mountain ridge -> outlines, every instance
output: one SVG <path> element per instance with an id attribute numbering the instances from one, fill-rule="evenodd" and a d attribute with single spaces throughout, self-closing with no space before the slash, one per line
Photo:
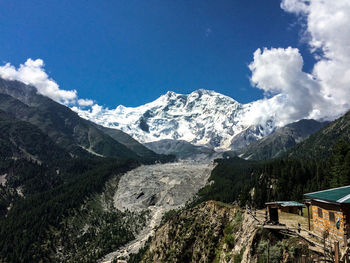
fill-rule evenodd
<path id="1" fill-rule="evenodd" d="M 47 163 L 51 161 L 50 159 L 64 159 L 69 158 L 69 155 L 55 143 L 50 137 L 45 134 L 37 127 L 28 122 L 22 121 L 12 118 L 0 109 L 0 159 L 4 160 L 9 159 L 16 159 L 23 158 L 40 163 Z"/>
<path id="2" fill-rule="evenodd" d="M 105 133 L 94 124 L 88 120 L 79 117 L 78 114 L 67 107 L 37 93 L 35 88 L 29 85 L 16 81 L 11 81 L 0 78 L 0 109 L 9 115 L 19 120 L 26 121 L 38 127 L 52 139 L 63 148 L 74 155 L 87 155 L 92 154 L 100 156 L 140 159 L 138 158 L 145 157 L 148 153 L 152 160 L 158 155 L 140 145 L 137 149 L 143 152 L 139 155 L 125 145 Z M 134 142 L 134 145 L 138 143 Z"/>
<path id="3" fill-rule="evenodd" d="M 285 155 L 291 158 L 310 159 L 314 158 L 323 159 L 327 159 L 332 153 L 336 144 L 342 141 L 346 144 L 350 145 L 350 110 L 342 116 L 326 125 L 323 129 L 309 136 L 308 139 L 300 143 L 290 150 Z"/>
<path id="4" fill-rule="evenodd" d="M 276 129 L 275 131 L 259 140 L 253 142 L 246 147 L 241 149 L 236 152 L 241 158 L 255 160 L 265 160 L 275 158 L 281 156 L 289 149 L 293 147 L 304 140 L 309 136 L 318 131 L 328 124 L 330 122 L 320 122 L 315 120 L 309 119 L 304 119 L 299 121 L 288 124 L 285 126 Z"/>
<path id="5" fill-rule="evenodd" d="M 128 134 L 141 143 L 147 143 L 165 139 L 178 140 L 183 140 L 198 146 L 204 146 L 212 148 L 216 150 L 224 150 L 243 147 L 247 145 L 252 141 L 259 139 L 271 133 L 275 128 L 273 117 L 263 125 L 252 125 L 244 118 L 244 114 L 250 111 L 251 104 L 240 104 L 234 99 L 211 90 L 200 89 L 188 94 L 180 94 L 170 91 L 151 102 L 137 107 L 127 107 L 120 105 L 114 109 L 101 109 L 84 110 L 74 107 L 73 108 L 81 117 L 88 119 L 100 125 L 111 128 L 117 128 Z"/>

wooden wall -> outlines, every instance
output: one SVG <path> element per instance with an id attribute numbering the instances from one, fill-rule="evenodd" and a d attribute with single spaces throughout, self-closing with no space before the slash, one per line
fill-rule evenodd
<path id="1" fill-rule="evenodd" d="M 312 221 L 313 231 L 318 235 L 322 237 L 326 230 L 328 230 L 330 239 L 337 240 L 342 244 L 344 243 L 344 216 L 342 211 L 341 211 L 339 206 L 331 204 L 325 204 L 320 202 L 316 202 L 312 201 L 312 213 L 313 217 Z M 335 222 L 332 222 L 329 217 L 329 211 L 334 213 Z M 340 217 L 340 228 L 337 230 L 336 223 Z M 318 211 L 319 207 L 322 211 L 322 217 L 323 218 L 319 217 Z"/>
<path id="2" fill-rule="evenodd" d="M 291 213 L 296 214 L 298 215 L 299 213 L 299 208 L 297 207 L 281 207 L 279 210 L 279 212 Z"/>

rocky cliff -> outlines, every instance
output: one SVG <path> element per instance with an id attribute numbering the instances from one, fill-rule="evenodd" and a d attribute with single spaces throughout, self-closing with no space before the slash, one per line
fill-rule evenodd
<path id="1" fill-rule="evenodd" d="M 197 206 L 191 209 L 185 210 L 174 217 L 157 230 L 148 250 L 144 256 L 142 262 L 214 262 L 227 262 L 227 258 L 240 259 L 247 258 L 249 253 L 245 253 L 251 238 L 256 230 L 253 219 L 244 215 L 238 207 L 212 201 L 208 201 Z"/>
<path id="2" fill-rule="evenodd" d="M 269 247 L 269 262 L 297 262 L 302 254 L 307 256 L 309 252 L 305 241 L 297 238 L 284 236 L 278 233 L 262 229 L 254 218 L 244 210 L 236 206 L 213 201 L 209 201 L 200 204 L 196 207 L 184 210 L 171 218 L 168 222 L 158 228 L 148 248 L 142 257 L 141 263 L 158 262 L 201 262 L 230 263 L 242 262 L 247 263 L 254 262 L 266 262 L 267 256 L 267 247 Z"/>

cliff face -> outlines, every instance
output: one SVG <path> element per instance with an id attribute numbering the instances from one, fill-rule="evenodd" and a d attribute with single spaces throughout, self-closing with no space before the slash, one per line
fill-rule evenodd
<path id="1" fill-rule="evenodd" d="M 142 263 L 159 262 L 178 262 L 184 263 L 191 262 L 196 263 L 200 262 L 227 263 L 249 263 L 266 262 L 268 255 L 267 250 L 269 250 L 269 262 L 277 263 L 281 262 L 285 263 L 296 262 L 300 259 L 301 255 L 311 256 L 308 248 L 308 244 L 303 240 L 296 237 L 285 236 L 277 232 L 270 231 L 259 227 L 253 217 L 238 207 L 222 203 L 212 201 L 208 201 L 200 204 L 193 208 L 185 210 L 174 216 L 157 230 L 147 250 L 143 256 L 141 261 Z"/>
<path id="2" fill-rule="evenodd" d="M 231 259 L 240 261 L 244 258 L 249 259 L 249 254 L 244 252 L 249 250 L 249 245 L 256 230 L 255 225 L 252 218 L 242 213 L 242 210 L 237 207 L 212 201 L 208 201 L 197 206 L 191 209 L 186 210 L 175 216 L 157 230 L 148 250 L 144 256 L 142 262 L 230 262 Z"/>

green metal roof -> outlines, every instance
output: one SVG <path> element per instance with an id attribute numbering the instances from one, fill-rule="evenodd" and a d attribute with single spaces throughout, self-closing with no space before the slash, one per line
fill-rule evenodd
<path id="1" fill-rule="evenodd" d="M 336 203 L 350 203 L 350 185 L 348 186 L 347 186 L 336 188 L 329 189 L 321 191 L 314 192 L 305 194 L 304 195 L 306 198 L 315 199 Z"/>
<path id="2" fill-rule="evenodd" d="M 273 202 L 269 202 L 265 204 L 277 204 L 283 207 L 298 206 L 305 206 L 304 204 L 294 201 L 277 201 Z"/>

